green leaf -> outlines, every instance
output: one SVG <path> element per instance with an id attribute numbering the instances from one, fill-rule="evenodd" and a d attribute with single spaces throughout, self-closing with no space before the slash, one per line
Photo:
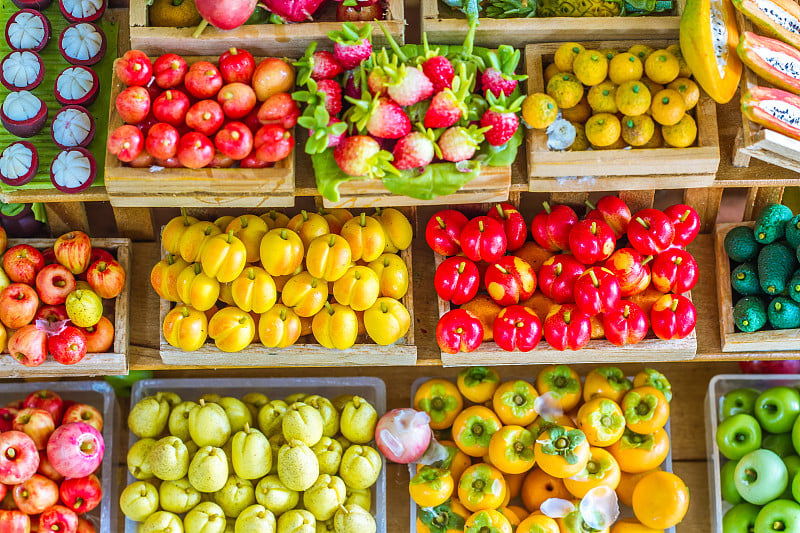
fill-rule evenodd
<path id="1" fill-rule="evenodd" d="M 434 163 L 427 166 L 421 174 L 413 170 L 401 170 L 398 176 L 392 175 L 383 178 L 383 184 L 390 192 L 422 200 L 429 200 L 441 196 L 452 194 L 459 190 L 467 183 L 479 176 L 480 168 L 480 163 L 476 161 L 470 161 L 465 166 L 469 170 L 465 172 L 459 171 L 454 163 Z"/>
<path id="2" fill-rule="evenodd" d="M 505 166 L 513 164 L 516 158 L 518 149 L 523 141 L 523 128 L 519 127 L 515 133 L 505 145 L 497 146 L 492 146 L 487 143 L 483 143 L 477 153 L 477 157 L 485 157 L 482 161 L 489 166 Z"/>
<path id="3" fill-rule="evenodd" d="M 465 524 L 465 519 L 457 513 L 453 512 L 450 500 L 444 503 L 436 507 L 419 508 L 418 512 L 418 516 L 421 522 L 429 528 L 431 533 L 445 533 L 451 530 L 462 531 Z"/>
<path id="4" fill-rule="evenodd" d="M 34 214 L 35 220 L 41 223 L 46 224 L 48 223 L 48 220 L 45 208 L 43 203 L 37 203 L 32 203 L 32 210 Z"/>
<path id="5" fill-rule="evenodd" d="M 312 163 L 314 170 L 317 187 L 321 195 L 331 201 L 340 201 L 340 196 L 338 190 L 339 184 L 349 181 L 362 179 L 364 178 L 350 176 L 341 171 L 333 157 L 333 150 L 328 149 L 320 153 L 311 155 Z"/>

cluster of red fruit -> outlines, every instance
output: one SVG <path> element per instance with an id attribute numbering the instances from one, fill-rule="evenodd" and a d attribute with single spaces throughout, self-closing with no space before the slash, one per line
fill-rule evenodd
<path id="1" fill-rule="evenodd" d="M 64 400 L 53 391 L 40 390 L 30 394 L 27 398 L 13 402 L 0 409 L 0 499 L 5 502 L 0 514 L 0 531 L 9 532 L 48 531 L 70 533 L 95 533 L 95 526 L 84 515 L 95 509 L 102 500 L 102 484 L 95 474 L 102 462 L 105 446 L 102 434 L 103 416 L 94 406 Z"/>
<path id="2" fill-rule="evenodd" d="M 103 314 L 103 299 L 117 298 L 125 286 L 126 274 L 122 266 L 108 251 L 92 247 L 90 238 L 83 232 L 75 231 L 63 235 L 57 239 L 53 247 L 43 252 L 27 244 L 16 245 L 7 250 L 3 256 L 2 265 L 9 282 L 0 292 L 0 347 L 4 347 L 8 339 L 8 351 L 15 360 L 28 367 L 38 366 L 45 362 L 48 352 L 59 363 L 68 365 L 78 363 L 89 353 L 107 352 L 114 341 L 114 326 Z M 13 331 L 8 337 L 7 329 Z"/>
<path id="3" fill-rule="evenodd" d="M 108 138 L 108 150 L 122 161 L 136 167 L 162 166 L 168 168 L 227 168 L 239 163 L 240 168 L 265 168 L 287 157 L 293 148 L 294 140 L 291 131 L 301 113 L 288 92 L 294 84 L 294 70 L 284 60 L 268 57 L 257 64 L 253 56 L 245 50 L 232 48 L 219 57 L 218 66 L 208 61 L 198 61 L 189 66 L 181 56 L 171 53 L 164 54 L 153 62 L 143 52 L 135 50 L 127 52 L 116 63 L 116 75 L 127 87 L 118 94 L 115 103 L 117 113 L 126 124 L 115 129 Z"/>
<path id="4" fill-rule="evenodd" d="M 526 242 L 529 228 L 519 211 L 509 204 L 500 204 L 486 215 L 469 220 L 460 211 L 440 210 L 427 224 L 426 240 L 435 253 L 448 257 L 437 266 L 434 285 L 440 298 L 462 307 L 443 314 L 437 326 L 437 342 L 446 353 L 471 352 L 490 339 L 505 350 L 533 351 L 543 335 L 552 348 L 578 350 L 586 346 L 591 339 L 604 338 L 616 345 L 636 344 L 646 337 L 650 329 L 660 340 L 683 339 L 695 329 L 696 309 L 685 293 L 696 285 L 699 273 L 697 262 L 683 247 L 692 242 L 700 230 L 699 214 L 688 205 L 676 204 L 663 211 L 649 207 L 632 215 L 627 205 L 616 196 L 604 196 L 581 220 L 570 206 L 545 204 L 530 225 L 533 242 Z M 489 296 L 477 295 L 482 284 Z"/>

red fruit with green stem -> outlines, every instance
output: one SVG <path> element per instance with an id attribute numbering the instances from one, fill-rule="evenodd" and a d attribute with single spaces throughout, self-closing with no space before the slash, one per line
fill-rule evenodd
<path id="1" fill-rule="evenodd" d="M 520 60 L 520 51 L 508 45 L 502 45 L 488 54 L 489 65 L 483 72 L 481 76 L 481 86 L 484 92 L 491 93 L 498 98 L 502 94 L 509 96 L 513 93 L 517 86 L 518 81 L 526 79 L 527 76 L 514 74 Z"/>
<path id="2" fill-rule="evenodd" d="M 651 327 L 656 336 L 663 340 L 683 339 L 689 335 L 695 328 L 697 316 L 693 303 L 685 296 L 673 294 L 665 294 L 654 303 L 650 314 Z"/>
<path id="3" fill-rule="evenodd" d="M 486 141 L 493 146 L 502 146 L 506 144 L 516 132 L 519 126 L 519 121 L 518 114 L 521 109 L 521 104 L 525 97 L 521 96 L 512 102 L 508 101 L 505 95 L 496 98 L 492 92 L 488 92 L 487 97 L 489 108 L 482 116 L 480 122 L 482 127 L 489 128 L 485 134 Z"/>
<path id="4" fill-rule="evenodd" d="M 345 97 L 353 105 L 349 119 L 360 130 L 366 129 L 369 134 L 375 137 L 389 139 L 398 139 L 407 135 L 411 132 L 412 125 L 410 120 L 403 108 L 389 98 L 380 96 L 374 98 L 368 91 L 364 91 L 361 100 Z"/>
<path id="5" fill-rule="evenodd" d="M 180 140 L 178 144 L 177 157 L 180 163 L 185 167 L 194 169 L 206 167 L 214 159 L 215 151 L 214 146 L 208 137 L 201 133 L 197 132 L 191 132 L 184 135 Z"/>
<path id="6" fill-rule="evenodd" d="M 559 254 L 544 261 L 539 270 L 537 276 L 539 287 L 543 294 L 559 303 L 563 303 L 574 301 L 574 286 L 577 279 L 585 270 L 585 266 L 570 255 L 564 254 Z"/>
<path id="7" fill-rule="evenodd" d="M 152 64 L 148 56 L 140 50 L 129 50 L 116 62 L 115 66 L 117 75 L 122 83 L 128 86 L 145 86 L 151 81 L 153 69 Z"/>
<path id="8" fill-rule="evenodd" d="M 325 79 L 316 82 L 318 92 L 321 93 L 326 109 L 332 117 L 336 115 L 342 110 L 342 88 L 336 80 Z"/>
<path id="9" fill-rule="evenodd" d="M 507 247 L 507 241 L 503 225 L 494 219 L 487 216 L 479 216 L 469 221 L 464 227 L 460 236 L 460 242 L 462 250 L 467 257 L 474 261 L 485 261 L 492 264 L 497 261 L 505 254 Z"/>
<path id="10" fill-rule="evenodd" d="M 667 216 L 662 211 L 652 208 L 646 208 L 634 214 L 628 228 L 627 235 L 632 247 L 642 254 L 649 255 L 657 255 L 672 245 L 675 234 L 675 229 L 673 224 Z"/>
<path id="11" fill-rule="evenodd" d="M 255 10 L 256 4 L 256 0 L 196 0 L 195 3 L 198 11 L 203 18 L 193 34 L 193 38 L 198 38 L 209 23 L 220 30 L 229 30 L 234 29 L 244 24 L 252 15 Z"/>
<path id="12" fill-rule="evenodd" d="M 530 264 L 515 256 L 505 256 L 488 266 L 484 279 L 484 284 L 490 297 L 500 306 L 506 306 L 513 305 L 531 298 L 536 288 L 537 282 L 536 275 Z"/>
<path id="13" fill-rule="evenodd" d="M 573 291 L 576 304 L 580 310 L 592 316 L 607 312 L 616 306 L 621 297 L 620 285 L 614 274 L 609 270 L 603 267 L 592 267 L 579 276 L 575 282 Z"/>
<path id="14" fill-rule="evenodd" d="M 502 350 L 527 352 L 533 350 L 541 340 L 542 334 L 542 326 L 539 318 L 533 310 L 521 305 L 512 305 L 501 310 L 495 319 L 493 325 L 493 340 Z"/>
<path id="15" fill-rule="evenodd" d="M 162 89 L 168 89 L 177 87 L 183 83 L 184 77 L 188 70 L 188 66 L 185 60 L 177 54 L 171 53 L 167 53 L 159 57 L 153 64 L 153 68 L 155 79 L 155 84 Z"/>
<path id="16" fill-rule="evenodd" d="M 459 65 L 459 75 L 451 80 L 449 85 L 435 93 L 426 112 L 423 120 L 426 128 L 438 128 L 449 127 L 468 115 L 468 110 L 465 101 L 470 94 L 469 89 L 472 78 L 467 76 L 465 67 L 463 63 Z"/>
<path id="17" fill-rule="evenodd" d="M 422 71 L 415 67 L 402 65 L 394 70 L 386 70 L 390 80 L 387 84 L 387 93 L 390 98 L 398 104 L 402 106 L 410 106 L 430 98 L 434 91 L 433 84 Z"/>
<path id="18" fill-rule="evenodd" d="M 353 69 L 363 61 L 369 58 L 372 53 L 371 34 L 372 29 L 371 25 L 366 24 L 360 29 L 353 23 L 347 22 L 342 25 L 342 30 L 329 32 L 327 37 L 334 42 L 334 57 L 340 64 L 344 70 L 349 70 Z"/>
<path id="19" fill-rule="evenodd" d="M 621 295 L 624 298 L 644 291 L 650 284 L 651 279 L 650 264 L 653 258 L 652 256 L 645 257 L 634 249 L 625 247 L 617 250 L 605 261 L 603 266 L 611 271 L 620 283 Z"/>
<path id="20" fill-rule="evenodd" d="M 442 261 L 435 271 L 434 286 L 439 298 L 450 302 L 455 305 L 462 305 L 472 300 L 480 289 L 480 273 L 475 263 L 465 257 L 451 257 Z"/>
<path id="21" fill-rule="evenodd" d="M 190 107 L 185 117 L 186 126 L 194 130 L 207 136 L 214 135 L 222 125 L 224 121 L 224 114 L 221 106 L 214 100 L 201 100 Z"/>
<path id="22" fill-rule="evenodd" d="M 454 354 L 460 352 L 472 352 L 480 346 L 483 338 L 483 327 L 480 320 L 469 311 L 462 309 L 453 309 L 444 314 L 438 321 L 436 329 L 436 337 L 438 345 L 443 352 Z"/>
<path id="23" fill-rule="evenodd" d="M 152 109 L 155 119 L 159 122 L 164 122 L 176 127 L 183 127 L 187 114 L 191 106 L 189 99 L 183 92 L 173 89 L 169 89 L 160 94 L 152 103 Z"/>
<path id="24" fill-rule="evenodd" d="M 451 87 L 455 76 L 455 70 L 450 60 L 444 56 L 439 54 L 439 48 L 430 50 L 427 40 L 427 35 L 423 32 L 423 52 L 422 56 L 424 60 L 421 65 L 421 69 L 431 82 L 434 88 L 434 92 L 438 92 Z"/>
<path id="25" fill-rule="evenodd" d="M 292 1 L 278 0 L 265 0 L 262 7 L 286 22 L 291 23 L 301 22 L 313 20 L 313 16 L 319 7 L 323 2 L 323 0 L 296 0 Z"/>
<path id="26" fill-rule="evenodd" d="M 531 233 L 537 244 L 549 251 L 557 252 L 569 250 L 569 235 L 572 228 L 578 221 L 578 216 L 570 207 L 563 205 L 550 206 L 548 202 L 543 202 L 543 209 L 533 217 L 531 224 Z"/>
<path id="27" fill-rule="evenodd" d="M 144 137 L 140 129 L 135 126 L 129 125 L 124 125 L 117 128 L 110 134 L 107 142 L 107 146 L 110 153 L 116 155 L 119 160 L 123 162 L 130 162 L 137 158 L 141 153 L 144 147 Z"/>
<path id="28" fill-rule="evenodd" d="M 118 113 L 124 122 L 130 124 L 137 124 L 143 121 L 147 116 L 150 111 L 150 94 L 146 88 L 139 86 L 132 86 L 125 89 L 118 94 L 115 100 L 115 107 Z"/>
<path id="29" fill-rule="evenodd" d="M 423 168 L 432 162 L 437 153 L 438 147 L 432 138 L 432 132 L 429 130 L 425 132 L 417 131 L 413 131 L 398 140 L 393 151 L 394 163 L 395 167 L 402 170 Z"/>
<path id="30" fill-rule="evenodd" d="M 583 220 L 576 223 L 569 232 L 569 248 L 577 260 L 588 266 L 608 259 L 614 251 L 616 244 L 614 233 L 610 226 L 602 221 Z"/>
<path id="31" fill-rule="evenodd" d="M 398 173 L 397 169 L 391 165 L 392 154 L 381 149 L 380 145 L 374 138 L 364 135 L 355 135 L 345 138 L 334 150 L 334 160 L 344 173 L 353 176 L 367 176 L 373 178 L 381 178 L 387 173 Z"/>
<path id="32" fill-rule="evenodd" d="M 398 65 L 398 56 L 393 53 L 390 59 L 385 48 L 372 55 L 373 67 L 367 75 L 367 88 L 372 95 L 386 95 L 390 78 L 387 70 L 397 69 Z M 352 76 L 348 81 L 356 82 Z"/>
<path id="33" fill-rule="evenodd" d="M 276 124 L 272 124 L 261 127 L 254 137 L 254 144 L 256 151 L 256 157 L 265 162 L 272 163 L 283 160 L 290 155 L 294 145 L 294 139 L 291 132 Z"/>
<path id="34" fill-rule="evenodd" d="M 199 61 L 192 64 L 184 78 L 184 86 L 187 92 L 193 97 L 199 100 L 214 98 L 222 87 L 224 82 L 218 69 L 214 64 L 207 61 Z"/>
<path id="35" fill-rule="evenodd" d="M 439 211 L 430 218 L 426 226 L 425 235 L 426 241 L 428 245 L 435 253 L 446 256 L 450 256 L 455 255 L 461 251 L 461 246 L 460 241 L 462 230 L 469 220 L 464 214 L 459 211 L 448 209 Z"/>
<path id="36" fill-rule="evenodd" d="M 617 240 L 626 233 L 631 217 L 631 213 L 626 203 L 616 196 L 612 195 L 608 195 L 599 199 L 595 205 L 587 200 L 585 203 L 590 210 L 586 215 L 585 220 L 598 220 L 603 221 L 609 225 L 612 229 Z"/>
<path id="37" fill-rule="evenodd" d="M 503 224 L 507 239 L 507 251 L 515 251 L 523 246 L 527 237 L 527 224 L 521 214 L 513 205 L 504 202 L 497 205 L 488 212 L 487 216 L 495 219 Z"/>
<path id="38" fill-rule="evenodd" d="M 73 533 L 77 531 L 78 523 L 78 517 L 76 513 L 67 507 L 60 505 L 54 505 L 39 515 L 39 531 L 48 531 L 69 533 Z"/>
<path id="39" fill-rule="evenodd" d="M 287 129 L 293 128 L 299 119 L 301 112 L 296 102 L 289 93 L 283 92 L 272 95 L 263 102 L 258 110 L 257 115 L 258 122 L 262 125 L 276 123 Z"/>
<path id="40" fill-rule="evenodd" d="M 675 235 L 673 241 L 673 245 L 685 247 L 692 242 L 700 232 L 701 222 L 699 215 L 695 209 L 690 206 L 683 204 L 676 204 L 665 208 L 664 213 L 672 222 L 675 229 Z"/>
<path id="41" fill-rule="evenodd" d="M 447 161 L 454 162 L 458 162 L 468 160 L 472 158 L 483 140 L 487 128 L 478 128 L 474 125 L 470 125 L 469 127 L 455 126 L 446 129 L 439 138 L 438 145 L 442 153 L 442 158 Z"/>
<path id="42" fill-rule="evenodd" d="M 224 52 L 220 57 L 218 62 L 220 73 L 225 84 L 238 82 L 248 84 L 251 82 L 256 65 L 254 57 L 249 51 L 233 47 Z"/>
<path id="43" fill-rule="evenodd" d="M 80 478 L 72 478 L 64 480 L 59 489 L 61 499 L 64 504 L 75 512 L 81 514 L 91 511 L 99 505 L 102 499 L 102 486 L 97 476 L 93 475 L 94 474 Z"/>
<path id="44" fill-rule="evenodd" d="M 653 259 L 652 270 L 652 284 L 659 291 L 663 293 L 672 292 L 679 294 L 689 291 L 695 286 L 699 278 L 699 268 L 695 259 L 690 253 L 682 249 L 672 248 L 661 253 Z"/>
<path id="45" fill-rule="evenodd" d="M 151 127 L 148 132 L 145 142 L 145 150 L 155 158 L 164 159 L 168 159 L 176 155 L 180 134 L 176 128 L 170 124 L 159 122 Z"/>
<path id="46" fill-rule="evenodd" d="M 254 141 L 252 132 L 246 125 L 240 122 L 232 122 L 227 124 L 216 133 L 214 140 L 215 147 L 222 154 L 235 160 L 241 160 L 248 156 L 253 149 Z"/>
<path id="47" fill-rule="evenodd" d="M 256 95 L 251 86 L 241 82 L 233 82 L 222 87 L 217 95 L 217 101 L 221 106 L 226 117 L 230 119 L 240 119 L 248 115 L 256 107 Z"/>
<path id="48" fill-rule="evenodd" d="M 605 337 L 610 342 L 615 345 L 622 346 L 628 344 L 635 344 L 644 339 L 647 334 L 649 327 L 647 316 L 639 306 L 632 302 L 624 300 L 620 300 L 613 308 L 604 313 L 602 318 Z"/>
<path id="49" fill-rule="evenodd" d="M 568 349 L 577 351 L 587 345 L 591 337 L 591 323 L 589 315 L 581 311 L 573 304 L 564 304 L 548 314 L 543 326 L 545 340 L 554 348 L 561 351 Z"/>
<path id="50" fill-rule="evenodd" d="M 342 66 L 331 51 L 317 51 L 317 42 L 312 42 L 307 48 L 303 57 L 292 65 L 298 68 L 297 81 L 297 85 L 304 85 L 309 78 L 318 81 L 324 79 L 333 79 L 344 71 Z"/>

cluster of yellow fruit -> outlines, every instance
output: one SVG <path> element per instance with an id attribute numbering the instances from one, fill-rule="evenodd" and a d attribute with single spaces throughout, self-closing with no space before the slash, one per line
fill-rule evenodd
<path id="1" fill-rule="evenodd" d="M 311 213 L 304 210 L 292 218 L 273 210 L 263 215 L 224 216 L 214 221 L 200 221 L 185 214 L 170 221 L 162 232 L 162 245 L 167 254 L 151 271 L 151 285 L 161 298 L 178 303 L 166 316 L 163 325 L 164 338 L 173 346 L 189 352 L 201 348 L 209 335 L 220 350 L 227 352 L 241 351 L 255 341 L 269 348 L 283 348 L 293 345 L 302 336 L 311 334 L 324 348 L 344 350 L 354 345 L 360 335 L 367 334 L 376 344 L 389 345 L 404 337 L 410 328 L 410 313 L 400 301 L 407 293 L 409 281 L 408 267 L 399 252 L 410 247 L 414 230 L 405 215 L 396 209 L 386 208 L 355 216 L 347 209 L 334 209 Z"/>
<path id="2" fill-rule="evenodd" d="M 574 151 L 593 149 L 619 149 L 629 146 L 636 148 L 658 148 L 665 145 L 678 148 L 690 147 L 695 141 L 697 134 L 697 123 L 689 113 L 697 104 L 700 94 L 698 85 L 691 79 L 691 72 L 681 55 L 678 44 L 657 50 L 642 44 L 634 45 L 626 51 L 585 49 L 580 43 L 565 43 L 556 50 L 553 62 L 546 67 L 544 74 L 546 93 L 529 94 L 522 106 L 523 119 L 531 128 L 546 128 L 556 120 L 560 109 L 561 117 L 572 123 L 576 131 L 575 140 L 569 150 Z"/>

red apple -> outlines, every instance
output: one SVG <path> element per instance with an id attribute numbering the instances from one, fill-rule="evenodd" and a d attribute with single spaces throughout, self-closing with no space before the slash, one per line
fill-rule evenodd
<path id="1" fill-rule="evenodd" d="M 48 305 L 42 306 L 38 309 L 33 321 L 42 320 L 52 325 L 57 322 L 70 320 L 66 312 L 66 307 L 63 305 Z"/>
<path id="2" fill-rule="evenodd" d="M 236 161 L 228 156 L 223 154 L 218 151 L 215 151 L 215 154 L 212 160 L 207 166 L 210 168 L 229 168 L 233 167 Z"/>
<path id="3" fill-rule="evenodd" d="M 71 406 L 65 411 L 63 419 L 63 424 L 74 422 L 84 422 L 96 428 L 97 430 L 102 432 L 103 426 L 103 417 L 99 410 L 91 405 L 78 403 Z"/>
<path id="4" fill-rule="evenodd" d="M 150 81 L 152 77 L 152 65 L 150 60 L 147 55 L 140 51 L 136 50 L 129 50 L 115 63 L 117 75 L 122 83 L 129 86 L 146 86 Z"/>
<path id="5" fill-rule="evenodd" d="M 42 409 L 48 412 L 56 425 L 61 425 L 65 407 L 63 399 L 55 392 L 46 389 L 42 389 L 29 394 L 26 398 L 24 404 L 26 408 Z"/>
<path id="6" fill-rule="evenodd" d="M 51 531 L 61 533 L 76 533 L 78 525 L 78 517 L 76 513 L 67 507 L 60 505 L 55 505 L 41 513 L 39 519 L 39 531 Z"/>
<path id="7" fill-rule="evenodd" d="M 242 119 L 242 122 L 250 129 L 252 134 L 254 135 L 262 125 L 258 119 L 258 108 L 254 108 L 247 116 Z"/>
<path id="8" fill-rule="evenodd" d="M 608 195 L 599 199 L 596 206 L 587 201 L 587 206 L 592 210 L 587 213 L 585 220 L 602 221 L 607 223 L 612 229 L 617 240 L 626 233 L 631 217 L 631 213 L 626 203 L 618 197 L 613 195 Z"/>
<path id="9" fill-rule="evenodd" d="M 39 456 L 34 441 L 23 432 L 12 430 L 0 434 L 0 483 L 7 485 L 14 485 L 22 483 L 30 478 L 35 474 L 39 464 Z"/>
<path id="10" fill-rule="evenodd" d="M 87 281 L 92 289 L 102 298 L 110 299 L 115 298 L 121 293 L 125 285 L 126 274 L 121 264 L 114 260 L 110 261 L 105 261 L 101 260 L 92 264 L 87 272 Z"/>
<path id="11" fill-rule="evenodd" d="M 59 264 L 52 264 L 44 267 L 38 274 L 36 278 L 36 289 L 42 302 L 49 305 L 59 305 L 64 303 L 68 294 L 74 290 L 76 286 L 76 282 L 73 274 L 65 267 Z"/>
<path id="12" fill-rule="evenodd" d="M 249 155 L 253 148 L 253 136 L 250 129 L 244 124 L 240 122 L 232 122 L 225 125 L 216 135 L 214 140 L 216 148 L 223 154 L 233 159 L 238 160 L 243 159 Z"/>
<path id="13" fill-rule="evenodd" d="M 215 100 L 201 100 L 193 105 L 186 114 L 186 125 L 194 130 L 207 136 L 213 135 L 222 125 L 224 121 L 224 114 L 221 106 Z"/>
<path id="14" fill-rule="evenodd" d="M 226 116 L 232 119 L 237 119 L 242 118 L 249 114 L 256 106 L 256 96 L 254 90 L 250 86 L 240 82 L 233 82 L 222 87 L 217 95 L 217 101 L 222 106 L 223 112 Z"/>
<path id="15" fill-rule="evenodd" d="M 192 132 L 183 136 L 179 142 L 177 155 L 178 159 L 183 166 L 196 169 L 205 167 L 213 160 L 215 153 L 214 146 L 208 137 L 198 132 Z"/>
<path id="16" fill-rule="evenodd" d="M 35 282 L 36 276 L 41 269 L 45 266 L 44 258 L 40 252 L 34 248 L 25 244 L 17 245 L 7 250 L 3 257 L 3 269 L 11 281 L 17 283 L 25 283 L 32 286 Z"/>
<path id="17" fill-rule="evenodd" d="M 150 111 L 145 118 L 141 121 L 134 125 L 141 130 L 143 136 L 147 137 L 146 136 L 149 131 L 153 125 L 159 122 L 155 117 L 152 111 L 152 104 Z M 157 97 L 151 96 L 151 104 Z"/>
<path id="18" fill-rule="evenodd" d="M 76 533 L 96 533 L 95 526 L 88 520 L 82 517 L 78 517 L 78 527 Z"/>
<path id="19" fill-rule="evenodd" d="M 294 144 L 294 140 L 291 132 L 276 124 L 269 124 L 259 129 L 254 138 L 254 145 L 256 148 L 256 156 L 263 161 L 268 162 L 276 162 L 286 158 L 290 154 Z"/>
<path id="20" fill-rule="evenodd" d="M 166 168 L 181 168 L 184 166 L 178 161 L 177 157 L 172 157 L 170 158 L 164 159 L 156 158 L 156 165 Z"/>
<path id="21" fill-rule="evenodd" d="M 162 54 L 154 63 L 153 68 L 155 75 L 155 84 L 162 89 L 167 89 L 174 88 L 183 83 L 184 77 L 188 70 L 188 66 L 185 60 L 179 55 L 172 53 Z"/>
<path id="22" fill-rule="evenodd" d="M 31 478 L 21 484 L 17 485 L 13 488 L 13 498 L 19 510 L 29 515 L 34 515 L 39 514 L 58 503 L 59 497 L 59 487 L 56 482 L 40 474 L 34 474 Z"/>
<path id="23" fill-rule="evenodd" d="M 20 431 L 28 435 L 34 442 L 38 450 L 45 449 L 48 441 L 55 428 L 55 423 L 50 413 L 44 409 L 26 408 L 20 411 L 15 418 L 13 424 L 12 429 L 16 431 Z"/>
<path id="24" fill-rule="evenodd" d="M 0 503 L 5 498 L 8 492 L 8 488 L 5 484 L 0 484 Z M 13 496 L 12 494 L 12 498 L 13 500 Z"/>
<path id="25" fill-rule="evenodd" d="M 133 160 L 127 164 L 132 168 L 148 168 L 153 166 L 155 159 L 152 155 L 148 153 L 145 149 Z"/>
<path id="26" fill-rule="evenodd" d="M 31 323 L 35 315 L 39 305 L 39 299 L 35 291 L 31 286 L 20 283 L 13 283 L 0 291 L 0 321 L 7 327 L 11 329 L 18 329 Z"/>
<path id="27" fill-rule="evenodd" d="M 176 127 L 183 126 L 186 115 L 191 105 L 188 97 L 181 91 L 174 89 L 170 89 L 165 91 L 154 100 L 152 106 L 154 116 L 160 122 L 164 122 Z"/>
<path id="28" fill-rule="evenodd" d="M 66 365 L 71 365 L 80 362 L 85 356 L 87 352 L 85 336 L 81 330 L 74 326 L 66 326 L 59 334 L 48 336 L 47 347 L 49 352 L 57 362 Z"/>
<path id="29" fill-rule="evenodd" d="M 10 407 L 0 408 L 0 433 L 11 430 L 13 424 L 13 420 L 18 412 L 20 410 Z"/>
<path id="30" fill-rule="evenodd" d="M 0 531 L 7 533 L 30 533 L 31 529 L 31 521 L 28 515 L 18 510 L 0 510 Z"/>
<path id="31" fill-rule="evenodd" d="M 290 129 L 295 126 L 301 113 L 296 101 L 292 98 L 290 93 L 283 92 L 272 95 L 263 102 L 258 111 L 258 120 L 261 125 L 274 124 L 280 125 L 286 129 Z"/>
<path id="32" fill-rule="evenodd" d="M 95 472 L 102 462 L 105 450 L 105 444 L 101 433 L 92 426 L 82 422 L 75 422 L 59 426 L 54 432 L 48 443 L 47 450 L 48 457 L 54 468 L 66 477 L 82 477 L 87 476 Z"/>
<path id="33" fill-rule="evenodd" d="M 666 250 L 672 245 L 675 234 L 675 226 L 668 216 L 661 211 L 653 208 L 646 208 L 634 214 L 628 228 L 627 235 L 632 247 L 643 255 L 656 255 Z"/>
<path id="34" fill-rule="evenodd" d="M 90 265 L 99 260 L 110 261 L 115 260 L 113 255 L 105 249 L 99 248 L 92 248 L 89 264 Z"/>
<path id="35" fill-rule="evenodd" d="M 58 237 L 54 245 L 54 251 L 57 261 L 68 269 L 75 275 L 82 273 L 89 267 L 92 250 L 91 238 L 85 233 L 81 231 L 73 231 L 64 234 Z"/>
<path id="36" fill-rule="evenodd" d="M 253 151 L 246 157 L 240 161 L 240 168 L 251 168 L 258 169 L 270 167 L 273 164 L 262 160 L 257 157 L 256 151 L 254 148 Z"/>
<path id="37" fill-rule="evenodd" d="M 86 339 L 87 353 L 101 353 L 108 352 L 112 345 L 114 340 L 114 327 L 110 320 L 103 316 L 98 323 L 94 325 L 83 329 Z"/>
<path id="38" fill-rule="evenodd" d="M 25 400 L 23 397 L 22 399 L 18 399 L 10 402 L 6 404 L 6 408 L 11 408 L 19 410 L 25 408 Z"/>
<path id="39" fill-rule="evenodd" d="M 102 486 L 97 476 L 91 475 L 80 478 L 73 478 L 65 480 L 61 485 L 60 490 L 61 499 L 64 504 L 77 513 L 83 514 L 92 510 L 102 501 Z"/>
<path id="40" fill-rule="evenodd" d="M 57 262 L 55 258 L 53 247 L 51 246 L 41 252 L 44 259 L 45 265 L 53 264 Z"/>
<path id="41" fill-rule="evenodd" d="M 109 137 L 107 143 L 108 151 L 116 156 L 121 162 L 130 162 L 136 159 L 141 153 L 144 147 L 144 137 L 142 132 L 138 127 L 131 125 L 124 125 L 115 129 Z"/>
<path id="42" fill-rule="evenodd" d="M 189 94 L 198 99 L 206 99 L 213 98 L 219 91 L 223 84 L 222 76 L 216 66 L 209 62 L 205 61 L 200 61 L 195 63 L 191 66 L 184 79 L 184 84 Z"/>
<path id="43" fill-rule="evenodd" d="M 227 83 L 240 82 L 248 84 L 251 82 L 255 66 L 255 60 L 251 53 L 246 50 L 234 48 L 231 48 L 222 54 L 219 59 L 219 69 L 224 82 Z"/>
<path id="44" fill-rule="evenodd" d="M 145 149 L 155 158 L 166 159 L 174 156 L 177 151 L 177 146 L 180 136 L 177 129 L 168 123 L 159 122 L 151 127 L 148 132 L 145 142 Z"/>
<path id="45" fill-rule="evenodd" d="M 27 325 L 14 332 L 8 342 L 7 350 L 18 361 L 25 366 L 32 367 L 39 366 L 45 361 L 47 353 L 47 337 L 45 332 L 39 329 L 34 325 Z"/>
<path id="46" fill-rule="evenodd" d="M 39 453 L 39 466 L 36 472 L 58 483 L 64 479 L 64 476 L 55 470 L 47 457 L 46 450 L 41 450 Z"/>
<path id="47" fill-rule="evenodd" d="M 133 86 L 125 89 L 118 94 L 115 102 L 116 110 L 124 122 L 130 124 L 136 124 L 145 120 L 150 110 L 150 94 L 146 88 L 139 86 Z"/>

